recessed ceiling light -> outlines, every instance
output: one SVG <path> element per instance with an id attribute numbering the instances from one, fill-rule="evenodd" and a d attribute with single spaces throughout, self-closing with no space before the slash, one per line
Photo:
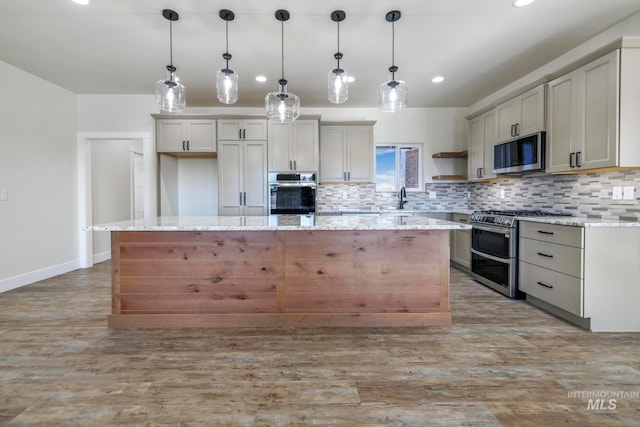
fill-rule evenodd
<path id="1" fill-rule="evenodd" d="M 259 75 L 257 76 L 256 76 L 255 80 L 258 82 L 266 82 L 267 80 L 267 78 L 265 76 Z"/>
<path id="2" fill-rule="evenodd" d="M 71 0 L 75 3 L 81 5 L 87 5 L 89 4 L 89 0 Z"/>
<path id="3" fill-rule="evenodd" d="M 529 5 L 535 1 L 536 0 L 513 0 L 512 5 L 514 7 L 523 7 Z"/>
<path id="4" fill-rule="evenodd" d="M 434 83 L 439 83 L 443 81 L 444 79 L 444 77 L 442 76 L 437 76 L 432 79 L 433 84 Z"/>

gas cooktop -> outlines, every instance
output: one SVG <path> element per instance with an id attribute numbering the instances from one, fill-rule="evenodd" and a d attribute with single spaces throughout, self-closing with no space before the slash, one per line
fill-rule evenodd
<path id="1" fill-rule="evenodd" d="M 517 224 L 516 217 L 531 217 L 554 216 L 566 216 L 568 215 L 538 210 L 483 210 L 479 211 L 474 211 L 469 218 L 472 223 L 480 223 L 493 224 L 508 227 L 515 227 Z"/>

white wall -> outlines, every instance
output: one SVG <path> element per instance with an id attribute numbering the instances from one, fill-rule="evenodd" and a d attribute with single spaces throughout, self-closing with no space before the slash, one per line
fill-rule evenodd
<path id="1" fill-rule="evenodd" d="M 92 158 L 91 170 L 92 174 L 92 201 L 93 205 L 92 214 L 93 224 L 97 224 L 130 219 L 131 213 L 131 181 L 130 150 L 131 142 L 127 140 L 98 140 L 92 142 L 91 150 Z M 110 259 L 110 233 L 100 232 L 93 232 L 93 248 L 94 262 L 99 262 L 106 259 Z"/>
<path id="2" fill-rule="evenodd" d="M 218 214 L 218 167 L 217 159 L 199 158 L 190 159 L 186 158 L 179 160 L 178 175 L 178 202 L 180 215 L 187 216 L 209 216 Z"/>
<path id="3" fill-rule="evenodd" d="M 0 103 L 0 189 L 8 190 L 9 201 L 0 201 L 0 292 L 78 268 L 78 220 L 76 159 L 77 97 L 72 93 L 23 71 L 0 61 L 0 75 L 5 83 L 2 91 L 5 102 Z"/>

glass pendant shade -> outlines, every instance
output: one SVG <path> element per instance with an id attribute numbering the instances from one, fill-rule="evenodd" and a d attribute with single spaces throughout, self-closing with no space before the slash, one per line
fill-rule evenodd
<path id="1" fill-rule="evenodd" d="M 238 98 L 238 74 L 232 70 L 227 68 L 223 68 L 217 72 L 216 80 L 217 92 L 217 97 L 220 102 L 224 104 L 234 104 Z"/>
<path id="2" fill-rule="evenodd" d="M 175 68 L 171 69 L 169 65 L 167 68 L 167 77 L 158 81 L 156 84 L 155 95 L 156 93 L 156 103 L 161 111 L 172 113 L 182 113 L 186 105 L 186 94 L 184 85 L 179 80 L 175 73 Z"/>
<path id="3" fill-rule="evenodd" d="M 345 70 L 341 69 L 335 69 L 330 71 L 328 75 L 328 97 L 329 101 L 335 104 L 340 104 L 346 102 L 348 98 L 348 74 Z"/>
<path id="4" fill-rule="evenodd" d="M 298 118 L 300 114 L 300 98 L 294 94 L 287 91 L 286 83 L 284 84 L 280 83 L 280 91 L 268 93 L 265 98 L 265 113 L 268 119 L 281 123 L 292 122 Z"/>
<path id="5" fill-rule="evenodd" d="M 407 106 L 407 84 L 403 81 L 389 79 L 391 80 L 380 85 L 379 102 L 380 109 L 384 112 L 396 112 L 401 110 Z"/>

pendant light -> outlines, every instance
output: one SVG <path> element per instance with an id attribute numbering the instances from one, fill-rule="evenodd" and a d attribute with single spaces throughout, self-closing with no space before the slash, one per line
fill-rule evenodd
<path id="1" fill-rule="evenodd" d="M 228 22 L 234 20 L 234 14 L 231 10 L 223 9 L 219 12 L 219 17 L 225 21 L 226 29 L 226 51 L 222 56 L 225 61 L 224 67 L 218 71 L 216 77 L 217 97 L 220 102 L 224 104 L 234 104 L 238 98 L 238 74 L 229 68 L 229 60 L 233 57 L 228 51 Z"/>
<path id="2" fill-rule="evenodd" d="M 379 101 L 379 105 L 382 111 L 387 112 L 396 112 L 406 107 L 407 99 L 407 86 L 405 82 L 395 79 L 395 74 L 399 68 L 395 64 L 395 22 L 399 20 L 401 16 L 400 10 L 391 11 L 386 14 L 386 21 L 392 23 L 392 65 L 389 69 L 390 75 L 390 80 L 384 83 L 380 86 Z"/>
<path id="3" fill-rule="evenodd" d="M 347 101 L 348 97 L 348 72 L 340 67 L 340 61 L 343 57 L 343 55 L 340 51 L 340 23 L 345 19 L 346 15 L 344 11 L 340 10 L 336 10 L 331 13 L 331 19 L 337 23 L 337 51 L 334 55 L 334 57 L 337 61 L 337 65 L 335 69 L 331 70 L 328 75 L 328 97 L 329 101 L 335 104 L 341 104 Z"/>
<path id="4" fill-rule="evenodd" d="M 166 66 L 167 72 L 166 78 L 159 80 L 156 84 L 156 103 L 162 111 L 173 113 L 183 111 L 186 104 L 186 99 L 185 88 L 183 84 L 179 82 L 179 79 L 175 73 L 176 69 L 173 65 L 172 58 L 172 22 L 179 20 L 179 15 L 175 11 L 165 8 L 162 12 L 163 16 L 170 22 L 170 64 Z"/>
<path id="5" fill-rule="evenodd" d="M 289 19 L 289 12 L 281 9 L 275 12 L 276 19 L 281 22 L 281 36 L 282 44 L 281 48 L 282 56 L 282 76 L 279 82 L 279 91 L 268 93 L 265 98 L 265 108 L 267 117 L 271 120 L 278 122 L 293 122 L 300 116 L 300 100 L 296 95 L 287 91 L 287 81 L 284 77 L 284 22 Z"/>

